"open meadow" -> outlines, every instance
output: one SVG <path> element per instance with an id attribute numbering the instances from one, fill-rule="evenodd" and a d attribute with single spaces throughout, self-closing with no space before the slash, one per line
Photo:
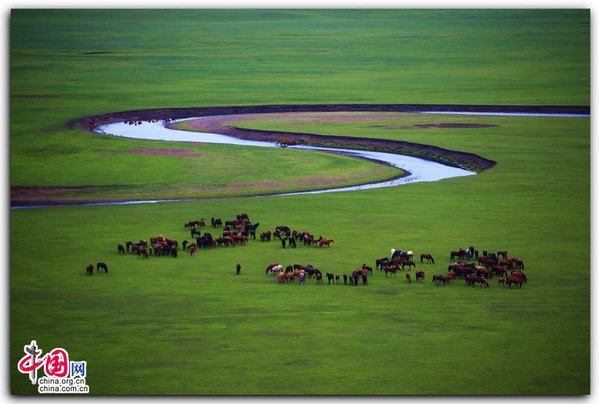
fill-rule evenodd
<path id="1" fill-rule="evenodd" d="M 408 141 L 476 154 L 497 163 L 477 175 L 380 189 L 307 195 L 252 197 L 239 196 L 302 189 L 306 187 L 376 181 L 402 174 L 397 168 L 345 156 L 303 150 L 141 140 L 95 134 L 81 128 L 66 128 L 64 123 L 86 116 L 155 108 L 356 103 L 373 104 L 553 105 L 590 106 L 590 14 L 588 10 L 12 10 L 10 21 L 10 165 L 11 199 L 29 202 L 186 198 L 207 198 L 193 201 L 111 206 L 67 206 L 10 210 L 10 388 L 13 395 L 38 395 L 38 387 L 17 367 L 32 339 L 45 354 L 58 346 L 68 351 L 70 361 L 86 361 L 85 381 L 91 395 L 587 395 L 591 387 L 590 117 L 492 116 L 391 113 L 365 120 L 328 112 L 226 121 L 240 128 Z M 208 225 L 201 230 L 219 236 L 223 229 L 211 227 L 210 217 L 232 220 L 246 212 L 259 233 L 282 226 L 334 240 L 328 247 L 302 245 L 282 248 L 280 240 L 249 239 L 247 245 L 221 246 L 189 253 L 180 248 L 177 257 L 118 253 L 117 245 L 158 236 L 194 241 L 185 223 L 203 218 Z M 487 287 L 468 287 L 463 278 L 439 287 L 431 281 L 434 274 L 447 275 L 451 251 L 469 247 L 521 258 L 528 281 L 521 288 L 501 286 L 494 276 Z M 374 268 L 365 286 L 310 279 L 282 284 L 264 271 L 272 263 L 312 265 L 324 273 L 349 274 L 365 264 Z M 395 277 L 375 268 L 376 260 L 390 255 L 392 249 L 413 250 L 416 265 L 409 283 L 402 270 Z M 109 271 L 86 275 L 86 265 L 105 261 Z M 432 254 L 435 263 L 419 262 L 422 253 Z M 415 282 L 415 270 L 425 270 L 425 281 Z"/>

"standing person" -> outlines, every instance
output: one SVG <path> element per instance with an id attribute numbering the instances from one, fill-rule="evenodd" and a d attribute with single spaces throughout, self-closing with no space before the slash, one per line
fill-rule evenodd
<path id="1" fill-rule="evenodd" d="M 238 263 L 236 266 L 236 274 L 239 275 L 241 270 L 241 265 Z"/>

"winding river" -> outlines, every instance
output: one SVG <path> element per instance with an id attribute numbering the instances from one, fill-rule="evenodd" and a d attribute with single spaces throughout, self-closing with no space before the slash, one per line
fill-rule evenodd
<path id="1" fill-rule="evenodd" d="M 409 183 L 434 181 L 463 176 L 475 175 L 475 172 L 413 157 L 389 153 L 359 150 L 355 150 L 298 145 L 287 147 L 291 149 L 305 149 L 329 152 L 339 152 L 362 158 L 379 161 L 404 170 L 411 173 L 407 176 L 386 181 L 352 186 L 297 192 L 260 195 L 254 197 L 308 194 L 331 192 L 351 191 L 396 186 Z M 145 122 L 140 125 L 130 125 L 124 122 L 119 122 L 102 125 L 94 130 L 98 133 L 108 135 L 147 140 L 212 143 L 260 147 L 278 147 L 275 143 L 267 142 L 246 140 L 220 134 L 175 130 L 167 128 L 162 121 L 152 123 Z M 197 200 L 193 199 L 143 200 L 55 205 L 43 205 L 11 206 L 11 209 L 66 206 L 120 205 L 186 201 Z M 589 115 L 528 113 L 483 113 L 469 112 L 463 114 L 485 114 L 531 116 L 587 116 Z M 206 117 L 191 117 L 179 119 L 174 122 L 198 119 L 211 118 L 212 116 Z M 447 111 L 432 112 L 427 111 L 422 113 L 451 113 Z"/>

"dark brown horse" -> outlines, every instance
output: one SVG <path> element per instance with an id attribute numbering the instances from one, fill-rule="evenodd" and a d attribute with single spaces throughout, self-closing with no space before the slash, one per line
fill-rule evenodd
<path id="1" fill-rule="evenodd" d="M 93 275 L 93 271 L 94 267 L 93 264 L 89 264 L 86 268 L 86 271 L 87 275 Z"/>
<path id="2" fill-rule="evenodd" d="M 421 263 L 423 263 L 425 259 L 428 262 L 426 263 L 430 263 L 434 264 L 434 259 L 431 254 L 421 254 L 420 259 Z"/>
<path id="3" fill-rule="evenodd" d="M 501 255 L 502 258 L 507 258 L 508 256 L 508 254 L 506 250 L 502 250 L 504 251 L 498 251 L 497 254 L 498 259 Z"/>
<path id="4" fill-rule="evenodd" d="M 450 261 L 454 261 L 457 258 L 462 259 L 466 257 L 467 256 L 467 252 L 465 250 L 461 249 L 458 251 L 451 251 L 450 256 Z"/>
<path id="5" fill-rule="evenodd" d="M 432 283 L 434 283 L 438 286 L 442 284 L 444 287 L 446 284 L 446 280 L 444 276 L 438 274 L 434 274 L 432 278 Z"/>
<path id="6" fill-rule="evenodd" d="M 406 260 L 402 260 L 401 263 L 401 267 L 403 271 L 407 265 L 408 267 L 408 271 L 411 270 L 411 267 L 416 267 L 416 264 L 412 261 Z"/>

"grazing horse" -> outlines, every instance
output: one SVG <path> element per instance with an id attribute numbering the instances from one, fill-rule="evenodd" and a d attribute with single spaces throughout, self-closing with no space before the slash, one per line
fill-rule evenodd
<path id="1" fill-rule="evenodd" d="M 384 269 L 386 278 L 388 275 L 388 273 L 392 273 L 395 277 L 397 271 L 399 270 L 399 267 L 395 266 L 385 266 Z"/>
<path id="2" fill-rule="evenodd" d="M 322 272 L 321 274 L 320 272 L 316 274 L 316 279 L 317 283 L 322 283 Z"/>
<path id="3" fill-rule="evenodd" d="M 93 275 L 93 271 L 94 267 L 93 264 L 89 264 L 86 268 L 86 271 L 87 275 Z"/>
<path id="4" fill-rule="evenodd" d="M 269 273 L 272 269 L 273 268 L 279 265 L 280 264 L 275 263 L 273 264 L 271 264 L 266 267 L 265 274 L 269 274 Z"/>
<path id="5" fill-rule="evenodd" d="M 472 274 L 473 275 L 467 275 L 465 279 L 466 279 L 466 282 L 467 286 L 471 286 L 474 287 L 476 283 L 480 283 L 481 288 L 482 287 L 489 287 L 489 283 L 486 279 Z"/>
<path id="6" fill-rule="evenodd" d="M 513 263 L 515 269 L 524 269 L 524 265 L 522 261 L 519 259 L 514 257 L 509 260 Z"/>
<path id="7" fill-rule="evenodd" d="M 347 284 L 347 280 L 348 278 L 347 274 L 343 274 L 344 284 L 345 285 Z"/>
<path id="8" fill-rule="evenodd" d="M 479 257 L 478 257 L 477 261 L 481 264 L 486 266 L 490 266 L 498 264 L 498 262 L 497 258 L 493 256 L 484 255 Z"/>
<path id="9" fill-rule="evenodd" d="M 326 276 L 328 280 L 329 286 L 331 283 L 331 281 L 334 281 L 335 275 L 331 273 L 326 273 Z"/>
<path id="10" fill-rule="evenodd" d="M 445 277 L 441 275 L 435 274 L 432 278 L 432 283 L 435 283 L 435 285 L 439 286 L 441 283 L 444 287 L 446 285 L 446 281 Z"/>
<path id="11" fill-rule="evenodd" d="M 508 278 L 498 278 L 498 285 L 500 285 L 505 286 L 507 279 Z"/>
<path id="12" fill-rule="evenodd" d="M 412 281 L 411 276 L 409 272 L 406 272 L 406 279 L 408 283 L 412 283 Z"/>
<path id="13" fill-rule="evenodd" d="M 279 272 L 277 280 L 278 283 L 285 283 L 285 273 L 281 272 Z"/>
<path id="14" fill-rule="evenodd" d="M 427 263 L 431 263 L 434 264 L 434 259 L 431 254 L 421 254 L 420 259 L 420 260 L 422 264 L 424 260 L 427 260 Z"/>
<path id="15" fill-rule="evenodd" d="M 425 272 L 423 271 L 416 271 L 416 281 L 418 282 L 425 279 Z M 406 273 L 406 275 L 408 274 L 410 273 Z"/>
<path id="16" fill-rule="evenodd" d="M 372 275 L 373 271 L 372 267 L 368 266 L 365 264 L 363 264 L 362 267 L 362 269 L 367 270 L 365 271 L 370 272 L 370 275 Z"/>
<path id="17" fill-rule="evenodd" d="M 121 254 L 125 254 L 125 250 L 123 245 L 122 244 L 118 244 L 117 247 L 118 253 Z"/>
<path id="18" fill-rule="evenodd" d="M 498 251 L 496 255 L 497 255 L 497 257 L 503 256 L 501 257 L 503 258 L 507 258 L 508 256 L 507 251 L 505 250 L 501 251 Z"/>
<path id="19" fill-rule="evenodd" d="M 505 267 L 507 269 L 511 270 L 514 268 L 513 261 L 509 259 L 505 258 L 503 258 L 499 263 L 499 265 L 501 265 Z"/>
<path id="20" fill-rule="evenodd" d="M 106 274 L 108 271 L 107 266 L 106 264 L 102 262 L 98 262 L 96 267 L 97 273 L 98 271 L 99 273 L 102 268 Z"/>
<path id="21" fill-rule="evenodd" d="M 475 269 L 477 276 L 482 277 L 487 279 L 492 278 L 492 272 L 487 268 L 483 266 L 475 266 Z"/>
<path id="22" fill-rule="evenodd" d="M 387 266 L 389 263 L 389 259 L 386 257 L 382 257 L 384 258 L 378 259 L 375 261 L 375 265 L 376 269 L 383 270 L 384 266 Z"/>
<path id="23" fill-rule="evenodd" d="M 271 275 L 275 273 L 285 273 L 282 265 L 275 265 L 275 266 L 267 270 L 268 275 Z"/>
<path id="24" fill-rule="evenodd" d="M 491 271 L 495 273 L 498 276 L 502 276 L 507 277 L 507 271 L 503 266 L 496 264 L 498 265 L 492 265 L 491 267 Z"/>
<path id="25" fill-rule="evenodd" d="M 413 261 L 405 260 L 401 260 L 401 267 L 403 271 L 405 268 L 405 266 L 408 266 L 408 271 L 411 270 L 411 267 L 416 267 L 416 265 Z"/>
<path id="26" fill-rule="evenodd" d="M 511 276 L 514 276 L 519 278 L 524 282 L 526 283 L 527 282 L 527 278 L 525 274 L 523 272 L 519 271 L 513 271 L 512 273 L 511 271 Z"/>
<path id="27" fill-rule="evenodd" d="M 454 261 L 457 258 L 462 259 L 466 257 L 467 255 L 466 251 L 462 249 L 458 250 L 460 251 L 451 251 L 450 256 L 450 261 Z"/>
<path id="28" fill-rule="evenodd" d="M 509 287 L 513 286 L 511 285 L 513 284 L 517 287 L 522 288 L 523 284 L 523 280 L 520 277 L 511 275 L 507 278 L 506 282 Z"/>

